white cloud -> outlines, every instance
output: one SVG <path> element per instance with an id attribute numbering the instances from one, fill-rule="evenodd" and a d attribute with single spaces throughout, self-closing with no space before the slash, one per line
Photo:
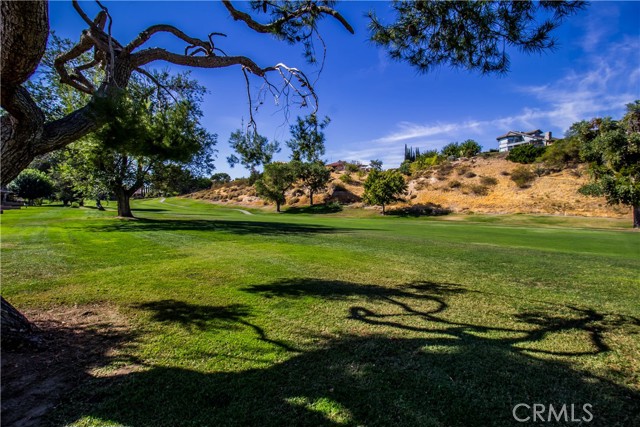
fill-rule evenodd
<path id="1" fill-rule="evenodd" d="M 516 114 L 488 120 L 467 120 L 459 122 L 439 122 L 423 124 L 408 122 L 398 122 L 396 131 L 362 144 L 368 146 L 377 146 L 381 148 L 370 148 L 365 151 L 354 151 L 353 156 L 357 153 L 378 153 L 384 160 L 390 146 L 400 143 L 429 148 L 439 148 L 448 142 L 474 138 L 484 145 L 495 144 L 495 138 L 498 134 L 511 130 L 553 129 L 563 132 L 576 122 L 598 116 L 610 115 L 618 118 L 624 110 L 626 104 L 640 97 L 640 55 L 640 39 L 628 37 L 618 43 L 609 44 L 605 50 L 585 56 L 584 60 L 562 78 L 543 85 L 517 87 L 516 92 L 524 95 L 525 100 L 531 98 L 537 107 L 524 107 Z M 599 43 L 592 33 L 593 43 Z M 399 157 L 390 154 L 385 158 Z"/>

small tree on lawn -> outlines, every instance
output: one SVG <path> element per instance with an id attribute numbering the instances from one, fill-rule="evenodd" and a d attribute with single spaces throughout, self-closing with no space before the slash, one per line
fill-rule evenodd
<path id="1" fill-rule="evenodd" d="M 18 196 L 28 200 L 29 204 L 33 204 L 35 200 L 50 196 L 54 193 L 54 186 L 52 181 L 45 173 L 35 169 L 24 169 L 18 176 L 8 187 L 9 190 L 15 192 Z"/>
<path id="2" fill-rule="evenodd" d="M 279 213 L 281 205 L 286 202 L 285 192 L 293 185 L 297 178 L 297 170 L 291 163 L 277 162 L 265 165 L 263 175 L 255 182 L 255 186 L 257 194 L 265 199 L 276 203 L 276 209 Z"/>
<path id="3" fill-rule="evenodd" d="M 627 105 L 627 113 L 620 122 L 609 118 L 600 119 L 574 124 L 570 131 L 578 134 L 582 141 L 581 152 L 583 159 L 589 162 L 592 182 L 581 189 L 582 194 L 595 195 L 605 195 L 609 204 L 624 204 L 632 207 L 633 215 L 633 228 L 640 228 L 640 100 Z"/>
<path id="4" fill-rule="evenodd" d="M 323 162 L 317 161 L 318 162 L 301 163 L 298 167 L 298 178 L 302 181 L 302 185 L 306 188 L 309 194 L 310 205 L 313 206 L 313 195 L 318 192 L 324 190 L 330 179 L 330 172 Z"/>
<path id="5" fill-rule="evenodd" d="M 382 205 L 383 216 L 385 213 L 385 205 L 392 202 L 400 200 L 400 196 L 407 191 L 407 185 L 402 175 L 396 171 L 388 170 L 383 172 L 372 169 L 364 184 L 365 190 L 363 200 L 367 203 L 373 205 Z"/>

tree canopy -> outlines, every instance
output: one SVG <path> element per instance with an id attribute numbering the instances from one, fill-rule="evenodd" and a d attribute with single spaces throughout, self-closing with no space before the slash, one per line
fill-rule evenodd
<path id="1" fill-rule="evenodd" d="M 581 155 L 583 159 L 589 162 L 592 182 L 581 191 L 586 194 L 604 195 L 610 204 L 623 204 L 633 207 L 633 228 L 640 228 L 640 99 L 627 105 L 627 113 L 621 120 L 617 121 L 610 118 L 601 118 L 580 122 L 573 125 L 569 132 L 569 136 L 579 138 L 581 142 Z"/>
<path id="2" fill-rule="evenodd" d="M 265 165 L 263 174 L 255 183 L 256 192 L 259 196 L 276 203 L 276 210 L 280 213 L 280 207 L 286 200 L 285 193 L 296 181 L 298 172 L 293 164 L 281 162 L 275 162 Z"/>
<path id="3" fill-rule="evenodd" d="M 323 130 L 330 124 L 330 119 L 327 117 L 320 121 L 315 113 L 305 117 L 297 117 L 296 124 L 290 127 L 292 138 L 285 143 L 291 149 L 292 153 L 291 158 L 295 161 L 301 161 L 314 162 L 319 161 L 321 156 L 325 154 L 325 136 Z"/>
<path id="4" fill-rule="evenodd" d="M 373 205 L 381 205 L 383 214 L 385 214 L 385 205 L 400 200 L 400 196 L 407 191 L 407 185 L 402 174 L 394 170 L 380 171 L 374 169 L 369 174 L 364 184 L 364 193 L 363 200 L 367 203 Z"/>
<path id="5" fill-rule="evenodd" d="M 232 133 L 229 139 L 230 147 L 239 155 L 233 154 L 227 157 L 228 164 L 233 167 L 240 162 L 245 168 L 249 169 L 252 177 L 256 177 L 258 173 L 258 168 L 271 162 L 275 153 L 280 152 L 280 144 L 276 141 L 269 142 L 267 138 L 258 134 L 255 129 L 244 129 L 244 126 Z"/>

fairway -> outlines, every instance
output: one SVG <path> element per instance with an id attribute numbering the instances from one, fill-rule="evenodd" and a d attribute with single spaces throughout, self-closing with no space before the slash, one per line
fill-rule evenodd
<path id="1" fill-rule="evenodd" d="M 94 346 L 105 335 L 98 357 L 73 362 L 85 377 L 71 388 L 47 419 L 53 425 L 94 426 L 257 426 L 318 425 L 341 426 L 457 426 L 522 425 L 514 420 L 513 409 L 516 404 L 575 405 L 577 417 L 587 416 L 582 405 L 592 404 L 592 426 L 640 425 L 640 234 L 631 231 L 627 220 L 521 216 L 465 216 L 434 218 L 383 217 L 357 209 L 328 214 L 280 213 L 171 198 L 137 201 L 132 204 L 136 220 L 116 220 L 112 202 L 105 213 L 92 208 L 32 207 L 2 214 L 2 294 L 25 313 L 57 312 L 92 313 L 97 323 L 73 331 Z M 577 425 L 569 419 L 552 425 Z M 532 416 L 522 408 L 519 417 Z"/>

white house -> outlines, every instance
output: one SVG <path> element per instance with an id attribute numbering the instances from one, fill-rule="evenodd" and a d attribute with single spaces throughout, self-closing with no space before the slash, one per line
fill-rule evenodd
<path id="1" fill-rule="evenodd" d="M 507 152 L 517 146 L 527 144 L 538 146 L 547 146 L 552 144 L 556 139 L 551 136 L 551 132 L 546 132 L 544 133 L 539 129 L 527 132 L 517 131 L 510 131 L 507 133 L 496 138 L 499 144 L 499 152 Z"/>

